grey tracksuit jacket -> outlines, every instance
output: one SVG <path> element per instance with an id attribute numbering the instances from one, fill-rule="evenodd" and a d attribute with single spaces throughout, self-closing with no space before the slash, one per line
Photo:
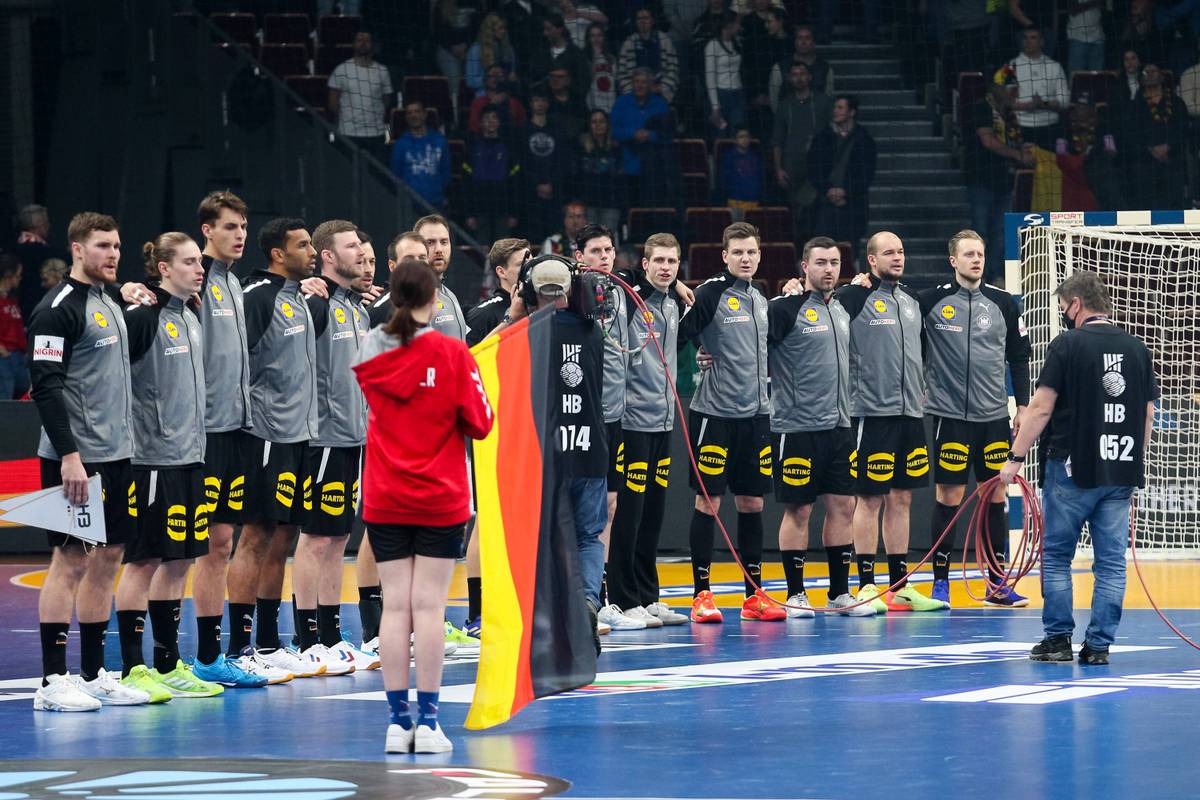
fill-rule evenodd
<path id="1" fill-rule="evenodd" d="M 467 334 L 470 330 L 466 322 L 464 313 L 454 293 L 448 288 L 443 285 L 438 288 L 437 296 L 438 302 L 436 310 L 430 322 L 430 327 L 439 332 L 465 342 Z"/>
<path id="2" fill-rule="evenodd" d="M 883 281 L 872 275 L 870 287 L 848 285 L 837 291 L 836 298 L 850 315 L 850 349 L 851 415 L 855 417 L 903 416 L 921 419 L 925 411 L 925 386 L 922 356 L 922 317 L 918 298 L 907 286 L 893 281 Z"/>
<path id="3" fill-rule="evenodd" d="M 233 265 L 205 256 L 206 277 L 199 316 L 203 328 L 204 342 L 203 347 L 205 374 L 208 381 L 205 426 L 207 432 L 215 433 L 251 428 L 250 373 L 245 312 L 241 284 L 232 272 Z"/>
<path id="4" fill-rule="evenodd" d="M 850 338 L 849 315 L 839 302 L 831 298 L 827 304 L 819 292 L 776 297 L 768 303 L 768 347 L 771 382 L 771 430 L 776 433 L 825 431 L 850 425 L 849 343 Z"/>
<path id="5" fill-rule="evenodd" d="M 641 432 L 663 432 L 673 430 L 675 417 L 675 401 L 667 375 L 674 381 L 677 373 L 677 342 L 679 323 L 679 308 L 675 297 L 656 289 L 647 282 L 643 282 L 635 288 L 649 309 L 651 320 L 647 320 L 643 311 L 630 300 L 626 316 L 632 353 L 629 358 L 622 429 Z M 658 340 L 666 359 L 665 365 L 651 337 Z"/>
<path id="6" fill-rule="evenodd" d="M 612 318 L 602 328 L 604 339 L 603 377 L 602 382 L 602 404 L 605 423 L 621 421 L 625 412 L 627 376 L 629 361 L 630 335 L 628 313 L 629 301 L 623 289 L 616 293 L 615 307 Z"/>
<path id="7" fill-rule="evenodd" d="M 326 299 L 315 296 L 309 298 L 308 303 L 313 319 L 316 338 L 316 370 L 318 417 L 318 435 L 310 444 L 322 447 L 352 447 L 364 445 L 366 437 L 366 403 L 352 367 L 357 362 L 362 340 L 368 330 L 368 318 L 359 301 L 359 295 L 326 279 L 330 297 Z"/>

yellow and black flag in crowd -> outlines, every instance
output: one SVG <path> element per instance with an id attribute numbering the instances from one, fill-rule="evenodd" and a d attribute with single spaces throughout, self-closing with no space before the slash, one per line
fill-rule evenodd
<path id="1" fill-rule="evenodd" d="M 552 382 L 559 365 L 554 358 L 553 309 L 536 313 L 472 349 L 496 417 L 490 436 L 474 444 L 474 469 L 479 520 L 482 584 L 487 594 L 482 613 L 482 642 L 474 699 L 466 721 L 467 729 L 484 729 L 507 721 L 532 700 L 587 685 L 596 678 L 596 653 L 579 564 L 576 537 L 565 483 L 555 457 L 555 403 L 560 402 Z"/>

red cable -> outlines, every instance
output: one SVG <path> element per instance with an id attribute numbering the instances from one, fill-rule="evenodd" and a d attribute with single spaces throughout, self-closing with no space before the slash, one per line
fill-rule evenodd
<path id="1" fill-rule="evenodd" d="M 1200 645 L 1182 632 L 1164 613 L 1159 607 L 1150 592 L 1140 569 L 1140 565 L 1137 558 L 1135 513 L 1136 509 L 1136 496 L 1131 503 L 1130 512 L 1130 548 L 1136 574 L 1146 596 L 1153 608 L 1166 625 L 1181 639 L 1188 645 L 1195 649 L 1200 650 Z"/>

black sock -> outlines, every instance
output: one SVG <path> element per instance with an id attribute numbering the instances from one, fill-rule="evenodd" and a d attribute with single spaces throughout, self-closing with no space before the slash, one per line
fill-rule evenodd
<path id="1" fill-rule="evenodd" d="M 806 550 L 781 550 L 781 559 L 787 584 L 787 596 L 790 597 L 796 594 L 804 592 L 804 571 L 806 559 Z"/>
<path id="2" fill-rule="evenodd" d="M 318 626 L 320 643 L 328 647 L 335 647 L 341 640 L 340 615 L 341 605 L 322 605 L 318 604 Z"/>
<path id="3" fill-rule="evenodd" d="M 68 635 L 70 623 L 40 623 L 40 632 L 43 667 L 43 676 L 67 674 L 66 657 Z"/>
<path id="4" fill-rule="evenodd" d="M 367 642 L 378 636 L 382 610 L 382 598 L 381 585 L 359 587 L 359 603 L 360 619 L 362 627 L 362 641 Z M 478 578 L 467 578 L 469 596 L 472 579 L 478 582 Z"/>
<path id="5" fill-rule="evenodd" d="M 602 576 L 602 578 L 599 595 L 601 607 L 605 607 L 608 603 L 607 580 L 607 566 L 606 566 Z"/>
<path id="6" fill-rule="evenodd" d="M 1009 524 L 1007 502 L 989 503 L 988 516 L 989 538 L 993 552 L 1001 565 L 1005 565 L 1007 561 L 1007 551 L 1009 536 Z M 998 582 L 1003 579 L 1003 574 L 993 576 L 993 582 Z"/>
<path id="7" fill-rule="evenodd" d="M 874 573 L 875 561 L 875 554 L 864 555 L 856 553 L 857 570 L 859 583 L 860 588 L 867 585 L 874 585 L 875 581 Z"/>
<path id="8" fill-rule="evenodd" d="M 481 577 L 467 577 L 468 599 L 468 621 L 474 620 L 479 618 L 481 614 L 481 600 L 482 594 L 481 581 Z"/>
<path id="9" fill-rule="evenodd" d="M 298 604 L 294 593 L 291 597 L 291 604 L 293 620 L 293 635 L 290 644 L 294 647 L 304 650 L 300 635 L 301 626 L 301 621 Z"/>
<path id="10" fill-rule="evenodd" d="M 278 628 L 278 617 L 281 604 L 281 599 L 257 598 L 256 603 L 256 611 L 258 622 L 255 639 L 257 649 L 272 650 L 280 647 L 280 642 Z"/>
<path id="11" fill-rule="evenodd" d="M 710 573 L 713 550 L 714 517 L 694 509 L 690 526 L 689 539 L 694 589 L 694 594 L 710 590 Z"/>
<path id="12" fill-rule="evenodd" d="M 221 651 L 221 629 L 222 615 L 196 617 L 197 627 L 197 661 L 203 664 L 210 665 L 214 663 Z"/>
<path id="13" fill-rule="evenodd" d="M 847 545 L 829 546 L 825 548 L 828 562 L 829 582 L 828 599 L 833 599 L 849 593 L 849 571 L 851 560 L 853 556 L 853 545 Z"/>
<path id="14" fill-rule="evenodd" d="M 894 587 L 893 591 L 897 591 L 906 585 L 905 576 L 907 572 L 906 561 L 906 553 L 902 554 L 887 554 L 889 577 L 889 584 Z"/>
<path id="15" fill-rule="evenodd" d="M 152 625 L 153 659 L 153 666 L 161 675 L 174 670 L 178 657 L 178 619 L 175 615 L 175 600 L 150 600 L 148 604 L 149 617 Z"/>
<path id="16" fill-rule="evenodd" d="M 756 586 L 761 587 L 761 568 L 764 534 L 761 512 L 737 512 L 738 546 L 747 574 L 744 578 L 745 597 L 750 597 L 757 591 Z"/>
<path id="17" fill-rule="evenodd" d="M 123 676 L 127 676 L 135 666 L 144 664 L 143 641 L 143 635 L 147 610 L 117 610 L 117 616 Z"/>
<path id="18" fill-rule="evenodd" d="M 317 609 L 298 609 L 296 610 L 297 624 L 297 634 L 299 638 L 299 649 L 304 652 L 314 645 L 319 641 L 319 629 L 317 617 Z"/>
<path id="19" fill-rule="evenodd" d="M 109 619 L 101 622 L 87 623 L 80 623 L 81 653 L 81 665 L 80 674 L 86 680 L 92 680 L 96 678 L 100 669 L 104 668 L 104 648 Z"/>
<path id="20" fill-rule="evenodd" d="M 950 562 L 956 537 L 956 530 L 946 535 L 935 551 L 933 563 L 933 574 L 935 580 L 949 580 Z M 947 528 L 951 520 L 958 511 L 958 507 L 936 502 L 931 521 L 931 529 L 932 541 L 936 541 Z"/>
<path id="21" fill-rule="evenodd" d="M 226 654 L 232 657 L 237 657 L 245 647 L 249 646 L 253 626 L 255 610 L 255 603 L 239 603 L 229 602 L 230 633 L 229 646 Z"/>

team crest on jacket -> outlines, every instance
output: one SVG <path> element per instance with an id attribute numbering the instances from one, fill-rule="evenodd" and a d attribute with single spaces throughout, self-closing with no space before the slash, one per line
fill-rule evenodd
<path id="1" fill-rule="evenodd" d="M 956 315 L 955 308 L 951 305 L 947 304 L 942 307 L 941 314 L 945 320 L 953 320 Z"/>
<path id="2" fill-rule="evenodd" d="M 99 311 L 93 312 L 93 318 L 97 325 L 101 328 L 107 328 L 108 324 L 108 321 L 104 314 Z"/>
<path id="3" fill-rule="evenodd" d="M 979 317 L 977 324 L 978 328 L 982 331 L 987 331 L 990 327 L 991 323 L 990 316 L 984 315 Z"/>
<path id="4" fill-rule="evenodd" d="M 879 299 L 875 300 L 873 305 L 876 311 L 880 313 L 883 313 L 887 311 L 887 304 L 882 300 Z"/>
<path id="5" fill-rule="evenodd" d="M 819 318 L 818 312 L 812 308 L 808 308 L 804 313 L 804 317 L 810 322 L 817 322 Z"/>

